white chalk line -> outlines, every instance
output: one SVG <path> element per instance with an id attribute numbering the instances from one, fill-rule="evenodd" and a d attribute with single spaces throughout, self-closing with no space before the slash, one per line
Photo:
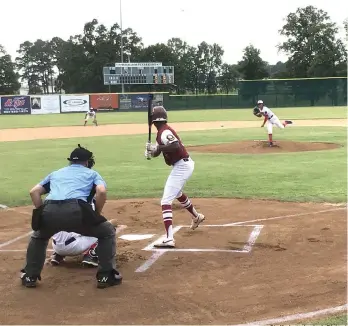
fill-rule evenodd
<path id="1" fill-rule="evenodd" d="M 241 222 L 237 222 L 225 224 L 222 226 L 235 226 L 248 223 L 260 222 L 262 221 L 275 220 L 288 218 L 304 216 L 309 215 L 315 215 L 330 212 L 339 210 L 346 209 L 346 207 L 340 207 L 338 208 L 330 209 L 312 212 L 308 212 L 279 216 L 265 218 L 250 220 Z"/>
<path id="2" fill-rule="evenodd" d="M 299 320 L 310 319 L 308 318 L 318 317 L 322 315 L 327 315 L 336 313 L 346 311 L 348 306 L 346 303 L 345 305 L 329 308 L 315 311 L 311 312 L 303 313 L 296 314 L 272 319 L 256 321 L 251 323 L 240 324 L 230 325 L 231 326 L 260 326 L 267 325 L 278 324 L 290 321 Z"/>
<path id="3" fill-rule="evenodd" d="M 23 235 L 19 236 L 4 243 L 0 244 L 0 248 L 2 248 L 11 244 L 26 237 L 27 237 L 32 234 L 33 231 L 31 231 Z"/>
<path id="4" fill-rule="evenodd" d="M 147 270 L 163 255 L 168 251 L 170 251 L 173 249 L 161 249 L 157 250 L 153 250 L 154 252 L 149 259 L 148 259 L 139 267 L 134 271 L 136 272 L 143 272 Z M 153 246 L 157 243 L 164 240 L 166 237 L 166 235 L 163 235 L 151 243 L 146 247 L 143 250 L 149 251 L 152 250 Z M 173 228 L 173 235 L 180 230 L 182 226 L 177 226 Z"/>
<path id="5" fill-rule="evenodd" d="M 248 227 L 254 227 L 253 231 L 250 234 L 245 246 L 241 249 L 219 249 L 213 248 L 209 249 L 197 248 L 187 248 L 183 249 L 177 248 L 168 249 L 154 248 L 151 244 L 142 250 L 150 251 L 159 252 L 167 251 L 172 252 L 213 252 L 236 253 L 248 253 L 251 251 L 252 247 L 256 241 L 264 225 L 237 225 L 235 226 Z M 206 227 L 227 227 L 224 225 L 203 225 Z M 189 227 L 187 226 L 180 226 L 180 228 Z M 158 240 L 154 241 L 157 242 Z"/>
<path id="6" fill-rule="evenodd" d="M 261 232 L 263 225 L 258 225 L 260 226 L 255 226 L 253 231 L 251 233 L 248 239 L 246 244 L 243 248 L 244 251 L 248 253 L 252 250 L 252 248 Z"/>
<path id="7" fill-rule="evenodd" d="M 185 252 L 196 252 L 200 251 L 205 252 L 230 252 L 245 253 L 250 252 L 260 233 L 263 226 L 259 225 L 247 225 L 247 223 L 262 222 L 260 221 L 275 220 L 296 217 L 304 216 L 309 215 L 316 215 L 318 214 L 346 209 L 346 207 L 340 207 L 336 208 L 312 212 L 308 212 L 279 216 L 257 219 L 239 222 L 236 222 L 218 225 L 216 224 L 203 224 L 199 227 L 217 227 L 240 226 L 254 226 L 254 231 L 250 235 L 247 243 L 242 250 L 238 250 L 232 251 L 233 250 L 211 249 L 175 249 L 177 248 L 169 249 L 158 249 L 153 247 L 156 242 L 164 239 L 165 235 L 154 241 L 144 248 L 143 250 L 148 251 L 154 251 L 153 255 L 142 265 L 135 272 L 143 272 L 150 268 L 162 255 L 168 251 Z M 173 229 L 173 234 L 180 230 L 180 228 L 189 227 L 188 225 L 181 225 Z"/>
<path id="8" fill-rule="evenodd" d="M 1 204 L 0 205 L 0 209 L 4 209 L 4 210 L 8 209 L 8 206 Z"/>
<path id="9" fill-rule="evenodd" d="M 186 248 L 180 249 L 176 248 L 168 249 L 155 248 L 148 251 L 159 252 L 164 252 L 162 251 L 169 252 L 217 252 L 236 253 L 248 253 L 250 252 L 243 249 L 238 250 L 230 249 L 204 249 L 196 248 L 198 249 L 192 248 Z"/>

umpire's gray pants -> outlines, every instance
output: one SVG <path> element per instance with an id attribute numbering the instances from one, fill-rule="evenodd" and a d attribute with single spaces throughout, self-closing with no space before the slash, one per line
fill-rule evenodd
<path id="1" fill-rule="evenodd" d="M 116 269 L 116 263 L 115 259 L 116 249 L 115 228 L 110 222 L 104 222 L 95 226 L 87 226 L 82 223 L 82 214 L 81 209 L 77 201 L 72 202 L 48 204 L 44 207 L 42 215 L 42 223 L 40 230 L 33 233 L 30 240 L 27 250 L 25 272 L 30 276 L 40 276 L 43 268 L 46 257 L 46 252 L 49 240 L 53 235 L 60 231 L 75 232 L 86 236 L 90 236 L 98 238 L 98 245 L 96 249 L 99 259 L 99 265 L 98 272 L 104 274 Z"/>

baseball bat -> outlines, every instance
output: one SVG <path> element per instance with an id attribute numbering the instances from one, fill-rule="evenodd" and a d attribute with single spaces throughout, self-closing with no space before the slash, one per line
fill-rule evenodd
<path id="1" fill-rule="evenodd" d="M 152 120 L 152 110 L 153 94 L 149 93 L 148 102 L 148 142 L 151 143 L 151 138 Z M 150 158 L 146 158 L 149 160 L 150 160 Z"/>
<path id="2" fill-rule="evenodd" d="M 151 142 L 151 137 L 152 119 L 152 110 L 153 94 L 149 93 L 148 102 L 148 142 Z"/>

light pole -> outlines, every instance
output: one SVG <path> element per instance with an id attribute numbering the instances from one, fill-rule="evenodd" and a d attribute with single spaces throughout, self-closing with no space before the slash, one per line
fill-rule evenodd
<path id="1" fill-rule="evenodd" d="M 123 36 L 122 19 L 122 0 L 120 0 L 120 21 L 121 37 L 121 63 L 123 63 Z M 124 93 L 124 85 L 122 82 L 121 87 L 122 85 L 122 91 L 120 92 Z"/>

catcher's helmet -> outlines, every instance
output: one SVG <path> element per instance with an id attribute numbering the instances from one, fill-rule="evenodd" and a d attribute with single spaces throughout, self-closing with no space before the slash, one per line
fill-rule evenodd
<path id="1" fill-rule="evenodd" d="M 152 110 L 152 122 L 167 122 L 167 113 L 164 107 L 162 106 L 154 106 Z"/>

